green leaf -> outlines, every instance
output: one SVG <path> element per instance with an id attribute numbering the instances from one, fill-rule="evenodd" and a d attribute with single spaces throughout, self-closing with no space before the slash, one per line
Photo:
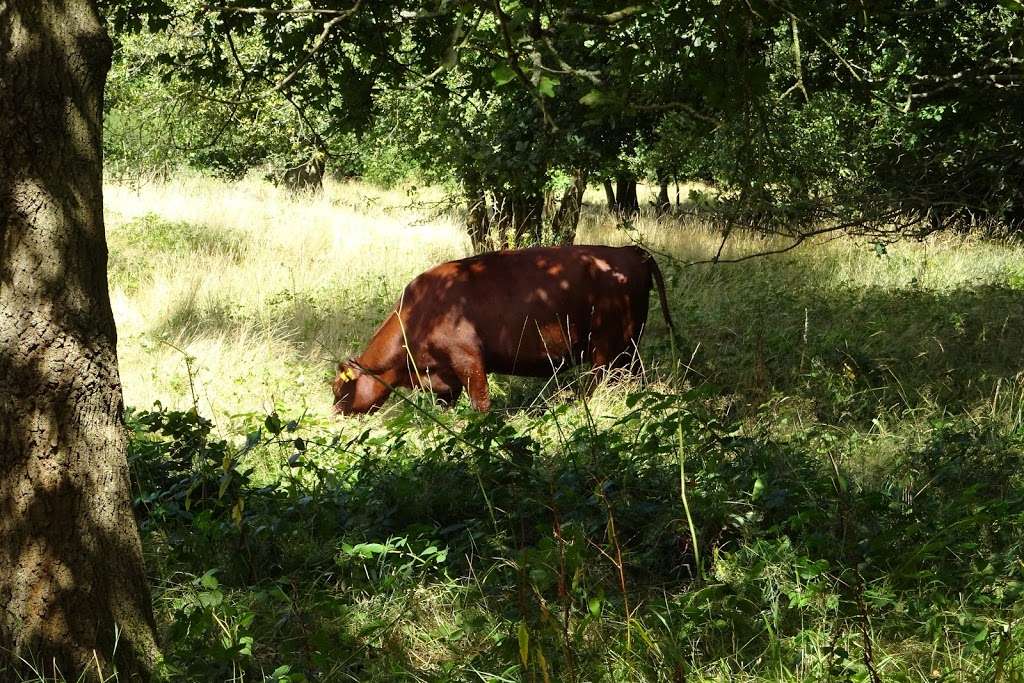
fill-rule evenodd
<path id="1" fill-rule="evenodd" d="M 757 500 L 765 490 L 765 485 L 762 477 L 758 477 L 755 481 L 752 492 L 751 497 L 753 500 Z"/>
<path id="2" fill-rule="evenodd" d="M 210 608 L 220 606 L 223 602 L 223 593 L 218 590 L 213 590 L 205 592 L 199 593 L 197 597 L 198 601 L 201 606 Z"/>
<path id="3" fill-rule="evenodd" d="M 549 98 L 553 98 L 555 94 L 555 88 L 559 83 L 558 79 L 552 77 L 546 76 L 542 76 L 537 86 L 540 93 L 544 96 Z"/>
<path id="4" fill-rule="evenodd" d="M 350 552 L 353 554 L 358 555 L 364 558 L 369 558 L 375 555 L 385 553 L 389 548 L 383 544 L 377 543 L 361 543 L 353 547 Z"/>
<path id="5" fill-rule="evenodd" d="M 810 579 L 818 576 L 825 572 L 829 568 L 829 563 L 825 560 L 816 560 L 798 568 L 799 576 L 804 579 Z"/>
<path id="6" fill-rule="evenodd" d="M 268 415 L 265 420 L 265 425 L 268 431 L 276 435 L 280 433 L 283 426 L 279 416 L 275 412 Z"/>
<path id="7" fill-rule="evenodd" d="M 599 106 L 607 101 L 607 98 L 605 94 L 599 90 L 593 89 L 581 97 L 578 101 L 583 105 L 591 107 Z"/>
<path id="8" fill-rule="evenodd" d="M 215 575 L 216 569 L 211 569 L 204 574 L 199 580 L 202 587 L 209 589 L 215 589 L 219 586 L 219 582 Z"/>
<path id="9" fill-rule="evenodd" d="M 507 65 L 502 64 L 492 69 L 491 74 L 498 86 L 504 85 L 514 79 L 516 75 L 513 69 Z"/>

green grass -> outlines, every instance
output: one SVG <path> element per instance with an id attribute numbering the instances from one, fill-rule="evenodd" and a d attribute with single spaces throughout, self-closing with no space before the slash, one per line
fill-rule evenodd
<path id="1" fill-rule="evenodd" d="M 187 176 L 169 184 L 106 191 L 112 287 L 127 405 L 135 406 L 132 461 L 169 678 L 179 680 L 681 681 L 871 681 L 959 681 L 1024 680 L 1022 409 L 1024 248 L 950 236 L 890 246 L 885 253 L 852 238 L 815 243 L 784 255 L 735 264 L 685 266 L 715 254 L 721 237 L 698 219 L 661 220 L 645 215 L 626 233 L 604 214 L 592 189 L 579 242 L 621 243 L 637 237 L 659 253 L 684 346 L 674 358 L 656 307 L 642 347 L 645 374 L 604 383 L 585 401 L 578 397 L 585 378 L 559 377 L 550 382 L 492 377 L 497 410 L 483 418 L 466 407 L 440 413 L 420 394 L 393 399 L 381 415 L 332 420 L 328 381 L 336 358 L 358 352 L 406 282 L 429 265 L 468 253 L 457 217 L 435 213 L 437 194 L 384 192 L 359 184 L 329 185 L 323 198 L 294 200 L 259 182 L 232 185 Z M 739 234 L 722 251 L 730 259 L 780 245 L 775 240 Z"/>

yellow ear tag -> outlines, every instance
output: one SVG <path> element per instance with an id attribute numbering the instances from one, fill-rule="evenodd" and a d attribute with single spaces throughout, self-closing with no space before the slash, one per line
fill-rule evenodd
<path id="1" fill-rule="evenodd" d="M 352 368 L 348 367 L 340 375 L 341 379 L 347 382 L 356 379 L 357 375 L 356 371 Z"/>

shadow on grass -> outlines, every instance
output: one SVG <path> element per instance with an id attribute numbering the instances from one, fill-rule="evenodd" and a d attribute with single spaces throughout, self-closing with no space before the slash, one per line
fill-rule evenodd
<path id="1" fill-rule="evenodd" d="M 784 291 L 771 280 L 745 289 L 730 308 L 709 311 L 698 296 L 685 309 L 683 328 L 689 342 L 702 347 L 700 362 L 710 380 L 755 406 L 774 392 L 813 399 L 820 419 L 830 422 L 849 416 L 870 418 L 879 411 L 896 406 L 914 408 L 936 404 L 959 410 L 992 400 L 998 386 L 1017 383 L 1024 366 L 1020 342 L 1024 337 L 1024 295 L 1008 286 L 987 285 L 944 292 L 915 289 L 895 290 L 876 288 L 823 291 L 805 286 Z"/>
<path id="2" fill-rule="evenodd" d="M 227 599 L 203 607 L 227 624 L 237 622 L 277 648 L 271 654 L 323 678 L 332 661 L 339 676 L 438 675 L 443 671 L 502 671 L 518 663 L 523 628 L 558 680 L 585 680 L 572 672 L 603 672 L 614 662 L 627 661 L 639 671 L 673 671 L 675 623 L 700 642 L 699 663 L 755 669 L 771 643 L 803 637 L 808 624 L 833 624 L 836 636 L 856 629 L 863 600 L 873 601 L 875 638 L 931 640 L 927 628 L 974 613 L 1000 615 L 1014 604 L 1012 590 L 993 602 L 992 592 L 1018 573 L 1024 535 L 1024 505 L 1019 438 L 964 422 L 933 429 L 928 439 L 865 477 L 849 479 L 850 494 L 843 494 L 833 474 L 856 445 L 808 436 L 785 443 L 736 435 L 731 425 L 709 426 L 690 398 L 646 394 L 633 402 L 633 413 L 606 427 L 572 427 L 559 408 L 526 427 L 513 427 L 495 415 L 439 414 L 452 433 L 414 411 L 396 414 L 383 433 L 364 434 L 345 442 L 305 435 L 305 451 L 276 488 L 240 489 L 244 512 L 233 520 L 234 500 L 205 501 L 183 513 L 168 502 L 144 524 L 147 542 L 163 540 L 164 571 L 199 574 L 215 566 Z M 703 577 L 679 499 L 678 434 L 687 446 L 686 472 Z M 194 619 L 168 649 L 170 658 L 190 657 L 206 637 Z M 645 639 L 627 646 L 630 619 L 644 627 Z M 287 458 L 293 436 L 260 456 Z M 870 588 L 866 595 L 853 593 L 854 578 Z M 960 637 L 954 626 L 942 636 L 952 643 Z M 346 466 L 324 466 L 341 456 Z M 172 622 L 191 618 L 178 611 Z M 895 600 L 906 609 L 886 609 Z"/>

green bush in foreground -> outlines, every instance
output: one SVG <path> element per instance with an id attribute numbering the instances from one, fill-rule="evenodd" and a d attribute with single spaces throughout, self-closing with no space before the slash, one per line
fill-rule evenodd
<path id="1" fill-rule="evenodd" d="M 352 680 L 512 681 L 873 680 L 1024 680 L 1021 592 L 1024 585 L 1024 485 L 1020 431 L 969 420 L 936 419 L 914 440 L 872 459 L 873 438 L 818 426 L 780 437 L 754 420 L 734 425 L 714 418 L 704 393 L 661 394 L 650 391 L 628 395 L 618 417 L 593 416 L 586 403 L 558 405 L 536 416 L 437 412 L 411 400 L 381 420 L 345 423 L 345 433 L 271 413 L 236 445 L 214 437 L 211 424 L 193 411 L 133 412 L 132 470 L 164 638 L 164 675 L 171 680 L 347 681 Z"/>

